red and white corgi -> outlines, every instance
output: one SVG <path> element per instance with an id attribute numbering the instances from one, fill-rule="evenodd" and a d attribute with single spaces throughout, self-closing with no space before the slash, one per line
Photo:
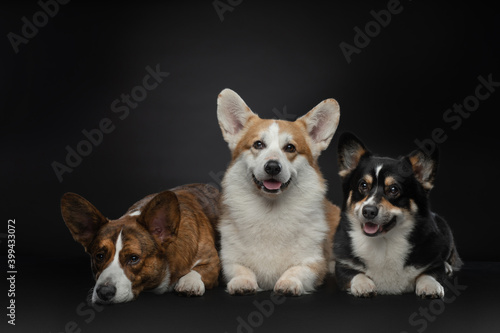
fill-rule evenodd
<path id="1" fill-rule="evenodd" d="M 217 115 L 220 127 L 232 153 L 232 160 L 222 182 L 223 191 L 219 228 L 221 235 L 221 249 L 220 253 L 223 274 L 227 282 L 227 291 L 231 294 L 251 294 L 261 290 L 273 290 L 277 293 L 297 296 L 314 290 L 322 281 L 332 260 L 332 239 L 340 217 L 340 210 L 325 198 L 327 188 L 317 162 L 320 153 L 327 148 L 337 128 L 340 116 L 339 105 L 334 99 L 326 99 L 304 116 L 293 122 L 258 118 L 234 91 L 226 89 L 219 94 Z"/>
<path id="2" fill-rule="evenodd" d="M 151 290 L 159 294 L 173 290 L 186 295 L 203 295 L 205 290 L 217 285 L 220 268 L 220 263 L 216 247 L 216 225 L 218 217 L 219 191 L 212 186 L 201 184 L 191 184 L 148 196 L 131 206 L 123 216 L 116 220 L 108 220 L 89 202 L 79 195 L 72 193 L 65 193 L 61 201 L 62 216 L 74 239 L 82 244 L 91 257 L 91 265 L 96 281 L 92 294 L 92 302 L 105 304 L 126 302 L 135 299 L 142 290 Z"/>

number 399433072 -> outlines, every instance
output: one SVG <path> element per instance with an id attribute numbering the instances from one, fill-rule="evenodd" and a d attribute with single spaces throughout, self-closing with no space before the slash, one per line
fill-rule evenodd
<path id="1" fill-rule="evenodd" d="M 7 234 L 8 242 L 8 267 L 10 270 L 14 270 L 16 266 L 15 263 L 15 245 L 16 241 L 15 232 L 15 219 L 9 219 L 8 222 L 8 236 Z"/>

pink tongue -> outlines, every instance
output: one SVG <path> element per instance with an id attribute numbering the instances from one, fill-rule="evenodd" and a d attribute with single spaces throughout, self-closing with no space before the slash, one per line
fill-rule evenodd
<path id="1" fill-rule="evenodd" d="M 282 183 L 278 181 L 271 179 L 269 180 L 264 180 L 263 183 L 265 187 L 269 190 L 275 190 L 280 189 Z"/>
<path id="2" fill-rule="evenodd" d="M 365 233 L 370 234 L 374 234 L 379 230 L 379 226 L 376 224 L 369 222 L 368 222 L 364 224 L 363 229 Z"/>

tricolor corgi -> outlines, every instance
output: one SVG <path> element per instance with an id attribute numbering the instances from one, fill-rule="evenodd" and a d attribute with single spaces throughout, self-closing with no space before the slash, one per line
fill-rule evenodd
<path id="1" fill-rule="evenodd" d="M 72 193 L 65 193 L 61 201 L 62 216 L 74 239 L 82 244 L 91 258 L 91 266 L 96 282 L 92 292 L 92 302 L 105 304 L 126 302 L 134 299 L 144 290 L 150 290 L 160 294 L 172 290 L 188 296 L 204 295 L 205 290 L 217 285 L 220 268 L 220 263 L 216 247 L 216 224 L 218 219 L 219 191 L 212 186 L 201 184 L 191 184 L 148 196 L 131 206 L 123 216 L 116 220 L 108 220 L 89 202 L 79 195 Z"/>
<path id="2" fill-rule="evenodd" d="M 331 246 L 334 232 L 340 218 L 340 209 L 325 198 L 327 188 L 317 162 L 320 153 L 327 148 L 336 130 L 340 115 L 338 103 L 332 99 L 324 100 L 304 116 L 293 122 L 258 118 L 234 91 L 226 89 L 219 94 L 217 114 L 222 133 L 232 153 L 232 160 L 224 176 L 222 184 L 221 215 L 219 226 L 221 237 L 221 258 L 223 275 L 227 283 L 227 291 L 231 294 L 252 294 L 261 290 L 273 290 L 277 293 L 296 296 L 313 291 L 323 280 L 333 259 Z"/>
<path id="3" fill-rule="evenodd" d="M 422 298 L 442 298 L 444 295 L 443 280 L 459 269 L 462 264 L 457 252 L 451 231 L 445 220 L 430 210 L 429 193 L 433 186 L 438 164 L 438 154 L 437 149 L 428 157 L 423 151 L 417 150 L 406 156 L 396 159 L 374 156 L 356 136 L 346 132 L 340 138 L 338 152 L 340 173 L 344 195 L 341 221 L 335 236 L 334 252 L 336 257 L 336 278 L 341 288 L 345 289 L 354 296 L 367 297 L 377 294 L 399 294 L 413 291 Z"/>

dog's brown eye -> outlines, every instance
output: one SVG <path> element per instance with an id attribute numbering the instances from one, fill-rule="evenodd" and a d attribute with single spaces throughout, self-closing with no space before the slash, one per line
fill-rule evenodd
<path id="1" fill-rule="evenodd" d="M 358 187 L 360 192 L 363 194 L 367 194 L 365 193 L 368 192 L 370 188 L 369 184 L 366 181 L 362 180 L 359 183 Z"/>
<path id="2" fill-rule="evenodd" d="M 104 253 L 99 253 L 97 254 L 96 254 L 95 258 L 97 262 L 102 262 L 104 259 Z"/>
<path id="3" fill-rule="evenodd" d="M 129 259 L 129 262 L 127 262 L 131 265 L 134 265 L 138 263 L 140 260 L 139 256 L 135 255 L 131 255 Z"/>
<path id="4" fill-rule="evenodd" d="M 390 196 L 394 197 L 398 196 L 400 192 L 399 188 L 396 185 L 392 185 L 388 187 L 387 192 Z"/>
<path id="5" fill-rule="evenodd" d="M 284 147 L 284 151 L 290 153 L 292 153 L 296 151 L 296 147 L 292 144 L 288 144 Z"/>
<path id="6" fill-rule="evenodd" d="M 255 141 L 253 144 L 253 148 L 257 149 L 258 150 L 265 148 L 265 146 L 263 142 L 259 141 Z"/>

